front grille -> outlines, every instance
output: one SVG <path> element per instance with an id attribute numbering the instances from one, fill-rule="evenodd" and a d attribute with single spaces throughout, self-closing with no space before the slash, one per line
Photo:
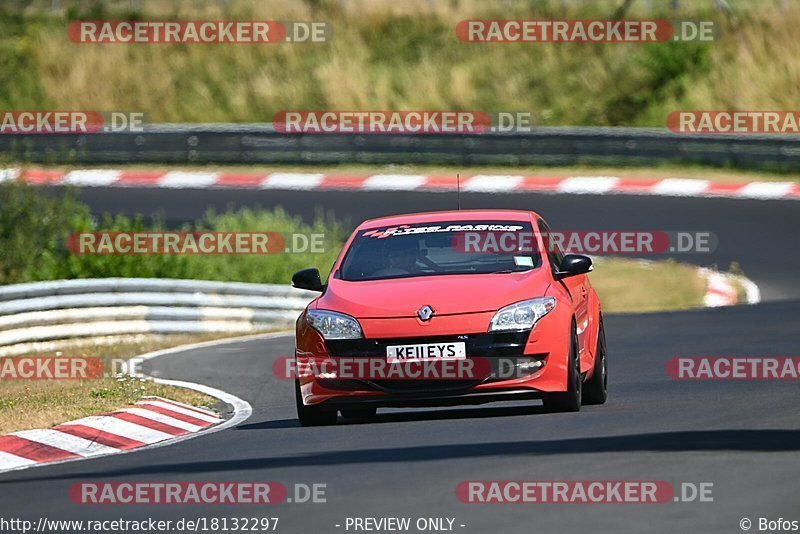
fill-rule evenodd
<path id="1" fill-rule="evenodd" d="M 453 342 L 465 342 L 467 357 L 503 357 L 510 358 L 522 356 L 530 332 L 507 332 L 438 336 L 368 339 L 346 340 L 330 340 L 325 342 L 329 354 L 333 357 L 386 357 L 386 347 L 392 345 L 408 345 Z"/>
<path id="2" fill-rule="evenodd" d="M 484 376 L 467 379 L 388 380 L 349 380 L 326 379 L 320 381 L 326 388 L 342 390 L 362 390 L 366 386 L 371 389 L 391 393 L 412 392 L 449 393 L 467 390 L 487 380 L 492 381 L 492 373 L 497 372 L 500 358 L 512 360 L 523 357 L 524 348 L 530 332 L 515 332 L 487 333 L 441 336 L 390 338 L 347 340 L 332 340 L 325 342 L 330 357 L 355 358 L 386 358 L 386 346 L 455 342 L 465 342 L 467 358 L 483 358 L 489 363 L 488 373 Z M 531 359 L 530 355 L 524 359 Z"/>

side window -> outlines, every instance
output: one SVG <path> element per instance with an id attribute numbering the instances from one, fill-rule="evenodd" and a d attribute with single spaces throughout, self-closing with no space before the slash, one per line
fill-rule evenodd
<path id="1" fill-rule="evenodd" d="M 557 240 L 552 239 L 550 227 L 541 219 L 539 219 L 538 224 L 539 231 L 542 235 L 544 244 L 546 248 L 548 256 L 553 272 L 557 271 L 562 261 L 564 255 L 557 241 Z"/>

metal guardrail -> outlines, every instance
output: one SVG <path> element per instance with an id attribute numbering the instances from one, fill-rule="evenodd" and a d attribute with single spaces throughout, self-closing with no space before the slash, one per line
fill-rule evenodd
<path id="1" fill-rule="evenodd" d="M 236 164 L 250 163 L 269 164 L 334 164 L 339 163 L 489 165 L 565 165 L 588 164 L 622 165 L 699 164 L 742 168 L 788 170 L 800 170 L 800 135 L 691 135 L 674 133 L 664 129 L 634 128 L 545 127 L 528 132 L 471 134 L 287 134 L 276 131 L 271 124 L 165 124 L 148 126 L 140 133 L 127 132 L 80 134 L 8 134 L 0 136 L 0 156 L 11 160 L 36 163 L 93 164 L 126 163 L 196 164 L 211 163 Z"/>
<path id="2" fill-rule="evenodd" d="M 288 327 L 316 294 L 281 285 L 161 279 L 108 278 L 37 282 L 0 287 L 0 356 L 26 353 L 35 342 L 128 334 L 159 333 L 250 332 L 279 325 Z"/>

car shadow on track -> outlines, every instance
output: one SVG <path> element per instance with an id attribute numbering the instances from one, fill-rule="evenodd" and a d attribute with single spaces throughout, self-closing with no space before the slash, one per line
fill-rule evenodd
<path id="1" fill-rule="evenodd" d="M 348 419 L 339 417 L 337 426 L 348 425 L 371 424 L 409 422 L 435 420 L 447 420 L 527 416 L 547 413 L 541 405 L 526 406 L 456 409 L 447 409 L 382 413 L 370 418 Z M 254 430 L 267 429 L 300 428 L 297 418 L 266 421 L 240 425 L 235 428 L 239 430 Z"/>
<path id="2" fill-rule="evenodd" d="M 240 472 L 279 468 L 324 467 L 365 464 L 384 464 L 462 459 L 559 456 L 577 454 L 649 452 L 706 452 L 727 451 L 750 452 L 792 452 L 800 450 L 800 430 L 733 430 L 687 431 L 546 440 L 504 441 L 468 443 L 322 451 L 311 453 L 264 456 L 248 458 L 137 465 L 122 469 L 98 471 L 90 470 L 57 476 L 27 477 L 23 480 L 2 480 L 0 484 L 93 477 L 98 479 L 155 474 L 161 475 L 178 474 L 207 474 L 217 472 Z M 301 429 L 311 431 L 321 429 Z"/>

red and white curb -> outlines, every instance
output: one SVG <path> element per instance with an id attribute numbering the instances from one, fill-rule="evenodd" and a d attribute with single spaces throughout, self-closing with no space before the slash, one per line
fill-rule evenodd
<path id="1" fill-rule="evenodd" d="M 292 172 L 250 173 L 187 171 L 99 169 L 63 171 L 33 168 L 24 170 L 9 168 L 0 170 L 0 181 L 18 178 L 35 185 L 72 185 L 82 187 L 140 187 L 182 189 L 208 189 L 225 188 L 236 189 L 390 191 L 456 191 L 457 177 L 450 175 L 375 174 L 369 175 L 352 175 Z M 462 177 L 461 191 L 487 193 L 539 192 L 558 194 L 623 194 L 686 197 L 712 197 L 754 199 L 800 199 L 800 182 L 721 182 L 698 179 L 672 178 L 639 178 L 604 176 L 569 176 L 571 177 L 480 174 Z"/>
<path id="2" fill-rule="evenodd" d="M 706 292 L 704 296 L 704 305 L 707 307 L 717 307 L 737 305 L 739 301 L 736 285 L 737 284 L 744 288 L 747 304 L 757 304 L 760 300 L 760 290 L 756 284 L 744 276 L 727 273 L 722 273 L 705 268 L 701 268 L 699 271 L 700 276 L 706 280 Z"/>
<path id="3" fill-rule="evenodd" d="M 65 423 L 49 429 L 26 430 L 0 436 L 0 472 L 42 463 L 99 456 L 142 447 L 166 441 L 178 436 L 199 432 L 224 420 L 213 412 L 188 405 L 157 397 L 145 397 L 133 406 L 102 415 L 89 417 Z"/>
<path id="4" fill-rule="evenodd" d="M 201 384 L 184 381 L 149 377 L 156 383 L 191 389 L 219 399 L 233 408 L 231 418 L 224 419 L 210 411 L 155 397 L 145 397 L 133 406 L 103 415 L 89 417 L 59 425 L 50 429 L 40 429 L 17 432 L 0 437 L 0 473 L 82 460 L 111 455 L 126 454 L 170 445 L 200 436 L 221 431 L 239 425 L 252 415 L 252 407 L 248 402 L 227 392 Z M 279 332 L 267 334 L 257 334 L 184 345 L 136 356 L 136 362 L 202 348 L 214 347 L 243 341 L 284 336 L 292 333 Z"/>

